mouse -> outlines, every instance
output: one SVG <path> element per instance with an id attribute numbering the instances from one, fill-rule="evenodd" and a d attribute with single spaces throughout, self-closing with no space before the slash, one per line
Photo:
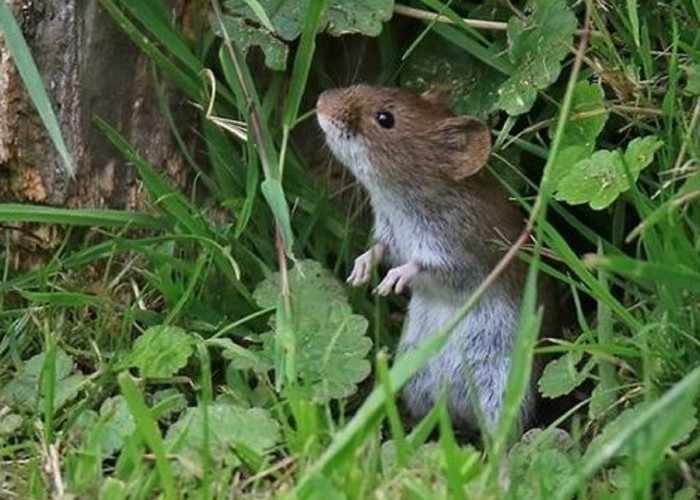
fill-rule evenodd
<path id="1" fill-rule="evenodd" d="M 496 264 L 525 226 L 525 219 L 496 178 L 484 168 L 491 154 L 491 130 L 478 118 L 453 115 L 443 91 L 429 91 L 419 94 L 397 88 L 360 84 L 322 91 L 316 105 L 317 119 L 331 153 L 357 178 L 368 194 L 374 220 L 372 247 L 356 259 L 347 281 L 358 287 L 370 281 L 374 266 L 386 261 L 391 266 L 374 291 L 381 296 L 411 290 L 406 317 L 397 355 L 407 353 L 428 336 L 441 330 Z M 463 320 L 456 327 L 442 349 L 401 389 L 400 399 L 410 421 L 417 422 L 429 412 L 443 391 L 454 428 L 464 432 L 494 430 L 501 415 L 527 269 L 526 264 L 516 258 Z M 519 412 L 518 428 L 522 432 L 532 420 L 536 392 L 531 382 Z"/>

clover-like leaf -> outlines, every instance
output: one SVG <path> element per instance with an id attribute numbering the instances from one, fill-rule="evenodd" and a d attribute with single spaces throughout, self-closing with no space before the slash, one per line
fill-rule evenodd
<path id="1" fill-rule="evenodd" d="M 556 198 L 571 204 L 589 203 L 590 207 L 597 210 L 607 207 L 622 193 L 631 188 L 631 182 L 636 182 L 641 171 L 651 163 L 655 153 L 663 143 L 654 136 L 634 139 L 628 146 L 627 150 L 624 154 L 617 150 L 612 151 L 604 150 L 597 151 L 589 158 L 580 161 L 573 166 L 570 171 L 562 175 L 556 186 Z"/>
<path id="2" fill-rule="evenodd" d="M 192 465 L 201 463 L 202 454 L 206 445 L 207 451 L 218 463 L 234 467 L 240 463 L 236 452 L 253 453 L 259 456 L 266 454 L 280 440 L 280 432 L 278 423 L 270 417 L 268 412 L 260 408 L 247 409 L 232 404 L 216 403 L 207 407 L 208 436 L 205 436 L 204 417 L 204 410 L 201 406 L 189 408 L 181 418 L 169 428 L 165 440 L 169 448 L 169 453 L 175 453 Z M 197 475 L 198 470 L 189 470 Z"/>
<path id="3" fill-rule="evenodd" d="M 594 153 L 590 158 L 582 160 L 575 164 L 569 173 L 562 177 L 557 186 L 556 198 L 571 204 L 589 203 L 592 209 L 601 209 L 611 204 L 621 193 L 629 188 L 625 175 L 620 152 L 616 151 L 601 150 Z"/>
<path id="4" fill-rule="evenodd" d="M 4 402 L 9 406 L 28 411 L 36 409 L 39 403 L 40 391 L 39 383 L 46 353 L 40 353 L 27 360 L 13 379 L 0 389 L 0 402 Z M 73 369 L 73 359 L 61 349 L 57 349 L 55 363 L 54 409 L 60 407 L 68 400 L 75 396 L 85 380 L 85 376 L 80 372 Z"/>
<path id="5" fill-rule="evenodd" d="M 158 325 L 147 330 L 136 340 L 127 358 L 127 364 L 138 368 L 142 377 L 164 378 L 172 376 L 185 366 L 193 351 L 193 338 L 181 328 L 167 325 Z"/>
<path id="6" fill-rule="evenodd" d="M 569 174 L 580 161 L 590 159 L 592 152 L 585 145 L 571 145 L 562 147 L 559 151 L 554 164 L 553 164 L 550 178 L 553 186 L 558 186 L 561 180 Z"/>
<path id="7" fill-rule="evenodd" d="M 296 336 L 295 363 L 298 376 L 311 391 L 311 395 L 316 401 L 324 402 L 330 399 L 344 397 L 354 392 L 357 383 L 366 378 L 370 371 L 370 364 L 365 358 L 371 347 L 371 341 L 365 334 L 368 324 L 363 316 L 353 314 L 345 296 L 342 285 L 325 269 L 318 262 L 308 260 L 300 262 L 289 274 L 290 285 L 292 292 L 293 316 Z M 279 293 L 279 274 L 274 274 L 260 284 L 254 294 L 255 301 L 262 307 L 277 306 Z M 269 334 L 265 339 L 265 348 L 262 354 L 272 358 L 273 337 Z M 275 329 L 274 319 L 271 326 Z"/>
<path id="8" fill-rule="evenodd" d="M 561 62 L 567 54 L 576 28 L 576 18 L 573 12 L 568 6 L 565 0 L 531 0 L 527 5 L 533 10 L 526 20 L 515 16 L 508 21 L 509 58 L 515 70 L 508 80 L 499 88 L 499 107 L 512 115 L 520 115 L 530 110 L 536 99 L 537 91 L 544 89 L 556 81 L 561 71 Z"/>
<path id="9" fill-rule="evenodd" d="M 543 372 L 538 383 L 540 392 L 544 397 L 553 398 L 568 394 L 585 381 L 594 365 L 592 362 L 586 363 L 580 370 L 577 366 L 582 357 L 580 351 L 575 351 L 567 353 L 556 359 L 548 363 Z"/>

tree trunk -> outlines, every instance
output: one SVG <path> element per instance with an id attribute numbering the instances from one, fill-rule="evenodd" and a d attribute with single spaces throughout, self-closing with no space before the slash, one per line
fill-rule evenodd
<path id="1" fill-rule="evenodd" d="M 144 196 L 135 172 L 94 125 L 94 116 L 102 117 L 128 139 L 153 167 L 167 174 L 176 185 L 182 185 L 185 179 L 183 164 L 168 127 L 158 108 L 151 62 L 137 49 L 95 0 L 6 0 L 12 9 L 28 43 L 45 85 L 64 136 L 77 167 L 75 178 L 70 178 L 63 168 L 61 161 L 40 120 L 0 35 L 0 201 L 40 203 L 68 207 L 106 207 L 134 209 L 144 204 Z M 171 98 L 170 106 L 184 110 L 185 104 L 181 97 Z M 173 12 L 181 12 L 185 0 L 169 1 Z M 57 240 L 46 244 L 52 247 Z"/>

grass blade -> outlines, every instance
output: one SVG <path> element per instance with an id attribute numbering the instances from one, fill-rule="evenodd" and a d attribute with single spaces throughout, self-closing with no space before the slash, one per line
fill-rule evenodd
<path id="1" fill-rule="evenodd" d="M 41 205 L 19 204 L 0 204 L 0 222 L 30 222 L 50 224 L 63 224 L 77 226 L 114 227 L 149 228 L 163 228 L 166 224 L 166 218 L 152 214 L 105 209 L 101 210 L 95 209 L 67 209 Z"/>
<path id="2" fill-rule="evenodd" d="M 161 484 L 165 492 L 165 498 L 170 499 L 176 498 L 174 480 L 166 455 L 165 446 L 156 422 L 144 399 L 143 393 L 134 381 L 130 374 L 123 372 L 118 377 L 118 383 L 131 413 L 136 423 L 136 427 L 141 437 L 153 452 L 155 457 L 156 467 L 159 473 Z"/>
<path id="3" fill-rule="evenodd" d="M 652 404 L 633 421 L 605 445 L 600 447 L 599 451 L 591 456 L 580 468 L 578 474 L 563 484 L 555 498 L 562 500 L 568 499 L 573 496 L 581 484 L 585 481 L 608 460 L 618 452 L 623 446 L 648 425 L 653 424 L 654 421 L 663 410 L 675 404 L 681 404 L 685 401 L 692 401 L 692 398 L 696 397 L 700 388 L 700 367 L 697 367 L 674 386 L 659 399 Z"/>

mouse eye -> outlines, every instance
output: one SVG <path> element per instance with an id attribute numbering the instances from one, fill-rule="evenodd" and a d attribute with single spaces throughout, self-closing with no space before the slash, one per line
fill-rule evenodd
<path id="1" fill-rule="evenodd" d="M 389 129 L 393 127 L 395 122 L 394 117 L 390 112 L 386 111 L 379 111 L 374 115 L 375 119 L 380 126 L 384 128 Z"/>

